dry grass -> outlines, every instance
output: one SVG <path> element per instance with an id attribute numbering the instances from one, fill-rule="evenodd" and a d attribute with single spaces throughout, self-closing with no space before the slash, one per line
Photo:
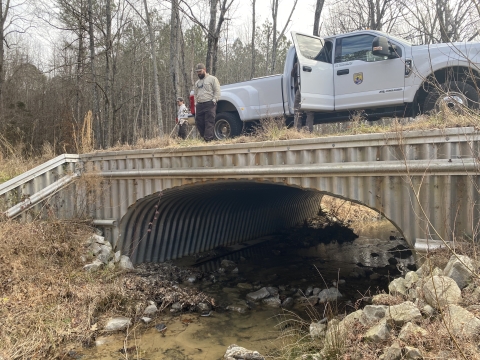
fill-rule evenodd
<path id="1" fill-rule="evenodd" d="M 51 159 L 56 156 L 52 146 L 48 143 L 45 143 L 42 148 L 40 156 L 23 156 L 23 146 L 20 145 L 16 148 L 12 148 L 8 151 L 8 155 L 5 155 L 0 152 L 0 184 L 9 180 Z"/>
<path id="2" fill-rule="evenodd" d="M 89 253 L 86 241 L 92 233 L 92 228 L 81 222 L 56 221 L 23 223 L 5 221 L 0 223 L 0 359 L 61 359 L 72 348 L 90 345 L 95 337 L 101 333 L 108 317 L 125 316 L 136 320 L 151 299 L 163 310 L 174 302 L 181 302 L 186 309 L 192 310 L 200 302 L 214 301 L 194 288 L 180 288 L 177 279 L 191 277 L 191 271 L 176 269 L 167 264 L 152 265 L 133 273 L 106 269 L 91 273 L 84 271 L 81 256 Z M 139 322 L 134 322 L 134 328 L 142 327 Z M 94 260 L 91 254 L 87 261 Z"/>
<path id="3" fill-rule="evenodd" d="M 381 217 L 378 212 L 365 206 L 343 199 L 331 196 L 324 195 L 321 202 L 321 209 L 328 217 L 335 221 L 338 221 L 347 226 L 355 226 L 377 220 Z"/>
<path id="4" fill-rule="evenodd" d="M 92 230 L 85 225 L 72 223 L 50 222 L 38 222 L 25 224 L 9 221 L 0 223 L 0 354 L 5 359 L 51 359 L 62 357 L 63 345 L 71 341 L 88 344 L 93 334 L 91 327 L 99 315 L 109 311 L 113 312 L 120 307 L 123 312 L 127 311 L 122 289 L 118 280 L 104 272 L 93 274 L 83 272 L 80 257 L 85 239 Z"/>
<path id="5" fill-rule="evenodd" d="M 459 115 L 446 111 L 435 115 L 421 116 L 414 119 L 401 119 L 397 118 L 371 122 L 365 120 L 361 113 L 355 114 L 349 122 L 319 125 L 313 133 L 304 130 L 300 131 L 287 127 L 283 118 L 270 118 L 262 120 L 249 134 L 244 134 L 236 138 L 219 141 L 204 142 L 203 139 L 189 139 L 183 140 L 176 137 L 163 136 L 151 139 L 141 139 L 134 144 L 119 144 L 115 146 L 101 151 L 114 151 L 148 149 L 160 148 L 171 149 L 178 149 L 199 146 L 209 146 L 223 144 L 250 143 L 268 141 L 277 141 L 335 136 L 391 132 L 395 133 L 419 130 L 444 129 L 448 128 L 470 126 L 480 129 L 480 116 L 476 114 Z"/>

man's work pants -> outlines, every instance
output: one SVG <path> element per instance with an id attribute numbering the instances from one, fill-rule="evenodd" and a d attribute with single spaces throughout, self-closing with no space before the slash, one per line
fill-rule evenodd
<path id="1" fill-rule="evenodd" d="M 202 103 L 197 103 L 196 108 L 196 115 L 195 119 L 196 125 L 201 136 L 205 141 L 209 141 L 214 140 L 214 128 L 216 112 L 216 104 L 212 101 Z"/>

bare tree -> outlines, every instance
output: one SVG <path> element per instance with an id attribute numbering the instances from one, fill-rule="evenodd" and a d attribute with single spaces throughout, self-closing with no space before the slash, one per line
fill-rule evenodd
<path id="1" fill-rule="evenodd" d="M 316 3 L 316 4 L 314 19 L 313 36 L 318 36 L 320 35 L 320 31 L 319 27 L 321 15 L 322 11 L 324 6 L 325 0 L 317 0 Z"/>
<path id="2" fill-rule="evenodd" d="M 251 61 L 252 59 L 251 66 L 251 76 L 249 77 L 254 78 L 255 76 L 255 55 L 256 51 L 255 46 L 256 24 L 256 0 L 252 0 L 252 26 L 251 47 Z"/>
<path id="3" fill-rule="evenodd" d="M 160 96 L 160 91 L 158 75 L 158 69 L 156 52 L 155 45 L 155 39 L 154 35 L 153 28 L 150 21 L 150 16 L 148 10 L 147 0 L 143 0 L 144 4 L 145 12 L 145 16 L 144 20 L 147 26 L 149 35 L 151 56 L 152 60 L 153 72 L 153 78 L 155 93 L 155 98 L 157 113 L 157 123 L 159 134 L 162 135 L 164 134 L 163 123 L 162 108 Z"/>
<path id="4" fill-rule="evenodd" d="M 173 98 L 175 99 L 179 96 L 180 92 L 180 86 L 179 82 L 180 78 L 179 73 L 179 27 L 179 19 L 178 0 L 171 0 L 171 7 L 170 30 L 170 73 L 172 80 L 172 84 Z"/>
<path id="5" fill-rule="evenodd" d="M 93 0 L 88 0 L 88 14 L 89 36 L 90 58 L 90 64 L 92 80 L 93 106 L 93 122 L 96 145 L 98 148 L 102 145 L 100 142 L 100 136 L 99 136 L 101 132 L 100 128 L 101 124 L 99 117 L 99 101 L 97 87 L 97 83 L 95 67 L 95 59 L 96 55 L 95 50 L 95 43 L 93 17 Z"/>
<path id="6" fill-rule="evenodd" d="M 413 3 L 405 0 L 400 2 L 402 4 L 404 11 L 403 17 L 407 27 L 409 35 L 412 41 L 422 44 L 428 44 L 441 42 L 460 41 L 470 41 L 479 35 L 478 20 L 478 15 L 475 14 L 476 5 L 475 1 L 461 0 L 419 0 Z"/>
<path id="7" fill-rule="evenodd" d="M 2 0 L 0 0 L 0 113 L 3 113 L 3 89 L 5 81 L 4 57 L 5 30 L 6 22 L 7 17 L 10 6 L 10 0 L 7 0 L 5 6 Z"/>
<path id="8" fill-rule="evenodd" d="M 350 0 L 346 2 L 339 2 L 329 9 L 329 17 L 327 27 L 329 33 L 341 33 L 364 29 L 381 30 L 387 32 L 392 32 L 395 28 L 402 17 L 402 7 L 401 2 L 390 0 Z"/>
<path id="9" fill-rule="evenodd" d="M 275 71 L 276 63 L 276 58 L 278 42 L 278 39 L 281 39 L 284 35 L 288 25 L 289 25 L 292 15 L 295 9 L 298 0 L 294 0 L 294 4 L 293 5 L 287 21 L 284 27 L 279 35 L 277 33 L 277 24 L 278 16 L 279 0 L 272 0 L 271 4 L 272 18 L 273 25 L 272 36 L 272 59 L 270 73 L 271 75 Z"/>
<path id="10" fill-rule="evenodd" d="M 106 104 L 105 110 L 107 119 L 106 140 L 105 138 L 107 146 L 112 146 L 114 142 L 114 103 L 112 69 L 112 50 L 113 46 L 112 37 L 112 7 L 111 0 L 106 0 L 105 6 L 106 22 L 105 49 L 105 82 Z"/>
<path id="11" fill-rule="evenodd" d="M 220 36 L 222 26 L 225 20 L 225 15 L 232 5 L 234 0 L 211 0 L 210 14 L 210 18 L 208 36 L 208 45 L 206 59 L 206 65 L 210 72 L 214 75 L 216 74 L 218 57 L 218 43 Z M 217 4 L 220 3 L 220 12 L 218 22 L 216 21 L 217 11 Z"/>

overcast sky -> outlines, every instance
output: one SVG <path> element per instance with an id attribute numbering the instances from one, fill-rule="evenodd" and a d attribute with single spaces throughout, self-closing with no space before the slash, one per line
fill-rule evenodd
<path id="1" fill-rule="evenodd" d="M 26 40 L 29 42 L 30 52 L 33 57 L 40 61 L 50 57 L 53 52 L 54 43 L 58 45 L 60 32 L 53 29 L 44 22 L 35 17 L 30 11 L 27 0 L 26 7 L 16 9 L 24 14 L 29 13 L 29 18 L 32 17 L 35 24 L 34 28 L 28 29 Z M 291 40 L 290 31 L 296 31 L 311 34 L 313 30 L 313 19 L 316 0 L 298 0 L 297 5 L 287 29 L 286 36 Z M 229 31 L 236 32 L 240 36 L 250 33 L 252 14 L 251 0 L 235 0 L 234 5 L 235 11 L 230 15 L 232 19 L 229 24 Z M 262 25 L 267 18 L 271 20 L 271 0 L 257 0 L 256 9 L 256 20 L 258 26 Z M 294 0 L 280 0 L 279 6 L 278 27 L 278 31 L 282 30 L 286 23 L 292 7 Z M 150 1 L 151 7 L 156 7 L 167 15 L 169 10 L 166 2 Z M 48 4 L 54 4 L 54 0 L 43 0 L 44 6 L 48 8 Z M 229 33 L 229 41 L 234 41 L 235 34 Z"/>
<path id="2" fill-rule="evenodd" d="M 313 25 L 316 0 L 299 0 L 296 7 L 295 11 L 292 16 L 290 25 L 288 26 L 287 30 L 307 33 L 311 34 L 313 31 Z M 257 0 L 256 7 L 256 16 L 258 24 L 262 24 L 265 20 L 267 18 L 271 19 L 271 0 Z M 294 0 L 280 0 L 279 4 L 278 29 L 280 32 L 286 23 L 292 7 Z M 252 16 L 251 0 L 240 0 L 240 4 L 235 17 L 239 17 L 238 21 L 249 22 Z M 290 38 L 290 34 L 286 35 Z"/>

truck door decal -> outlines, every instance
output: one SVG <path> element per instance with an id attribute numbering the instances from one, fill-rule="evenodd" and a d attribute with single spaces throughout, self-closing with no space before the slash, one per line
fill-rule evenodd
<path id="1" fill-rule="evenodd" d="M 363 80 L 363 72 L 358 72 L 360 73 L 355 73 L 353 76 L 353 80 L 356 85 L 358 85 L 362 84 Z"/>

